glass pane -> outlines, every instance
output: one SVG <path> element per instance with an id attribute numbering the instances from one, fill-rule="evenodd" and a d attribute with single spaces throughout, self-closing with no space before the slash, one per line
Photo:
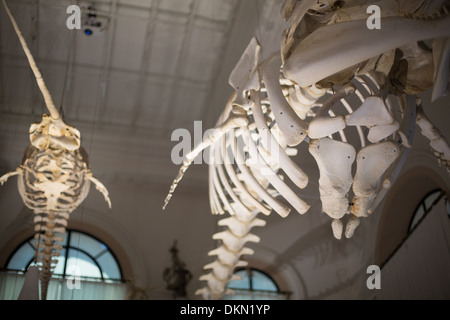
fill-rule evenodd
<path id="1" fill-rule="evenodd" d="M 90 257 L 76 249 L 69 249 L 69 255 L 67 263 L 66 271 L 66 275 L 70 275 L 91 277 L 95 277 L 100 278 L 101 274 L 99 269 L 95 263 Z"/>
<path id="2" fill-rule="evenodd" d="M 243 278 L 240 280 L 236 280 L 230 281 L 228 286 L 229 288 L 244 289 L 250 289 L 250 284 L 248 275 L 246 270 L 241 270 L 236 272 L 235 271 L 235 275 L 241 276 Z"/>
<path id="3" fill-rule="evenodd" d="M 87 252 L 92 256 L 94 257 L 98 254 L 108 248 L 104 245 L 104 244 L 93 238 L 87 235 L 76 232 L 71 232 L 70 246 L 76 248 L 80 248 Z"/>
<path id="4" fill-rule="evenodd" d="M 107 252 L 101 256 L 97 259 L 97 261 L 101 268 L 103 273 L 104 278 L 121 279 L 121 275 L 119 267 L 116 261 L 110 252 Z"/>
<path id="5" fill-rule="evenodd" d="M 424 200 L 426 209 L 427 210 L 431 207 L 434 201 L 438 198 L 441 193 L 441 190 L 440 190 L 431 194 Z"/>
<path id="6" fill-rule="evenodd" d="M 273 280 L 263 273 L 255 270 L 252 270 L 252 279 L 253 289 L 256 290 L 274 291 L 278 291 L 278 289 L 276 285 L 273 281 Z"/>
<path id="7" fill-rule="evenodd" d="M 30 260 L 32 260 L 34 256 L 35 252 L 35 251 L 31 245 L 27 242 L 26 242 L 16 251 L 9 262 L 7 266 L 8 269 L 21 270 L 25 271 L 25 269 Z"/>

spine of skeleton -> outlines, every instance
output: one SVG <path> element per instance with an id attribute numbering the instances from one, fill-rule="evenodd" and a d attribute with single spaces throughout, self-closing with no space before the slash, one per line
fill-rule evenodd
<path id="1" fill-rule="evenodd" d="M 235 268 L 245 267 L 248 263 L 240 259 L 242 255 L 253 255 L 253 250 L 245 246 L 247 242 L 259 242 L 260 238 L 249 231 L 255 226 L 264 226 L 266 222 L 256 217 L 259 212 L 255 212 L 250 215 L 237 213 L 234 215 L 217 221 L 219 226 L 225 226 L 224 230 L 213 235 L 213 239 L 221 241 L 221 245 L 207 254 L 210 256 L 216 256 L 216 259 L 211 263 L 205 266 L 203 270 L 210 270 L 210 272 L 200 277 L 200 280 L 206 281 L 206 286 L 196 291 L 196 295 L 201 295 L 204 300 L 217 300 L 222 299 L 225 294 L 232 294 L 234 291 L 227 288 L 229 282 L 240 278 L 234 275 Z"/>
<path id="2" fill-rule="evenodd" d="M 63 241 L 62 235 L 66 232 L 68 213 L 63 213 L 54 211 L 42 212 L 37 211 L 34 218 L 35 228 L 35 236 L 38 240 L 36 255 L 36 261 L 40 267 L 41 293 L 41 300 L 46 300 L 48 288 L 55 266 L 58 260 L 54 258 L 59 257 L 63 248 L 60 243 Z"/>

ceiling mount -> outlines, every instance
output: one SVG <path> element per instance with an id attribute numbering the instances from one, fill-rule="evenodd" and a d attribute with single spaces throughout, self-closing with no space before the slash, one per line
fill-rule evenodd
<path id="1" fill-rule="evenodd" d="M 84 34 L 89 37 L 103 35 L 107 28 L 109 22 L 109 18 L 103 15 L 99 15 L 93 5 L 88 5 L 83 7 L 82 11 L 83 13 L 83 18 L 84 24 L 83 22 L 82 29 Z"/>

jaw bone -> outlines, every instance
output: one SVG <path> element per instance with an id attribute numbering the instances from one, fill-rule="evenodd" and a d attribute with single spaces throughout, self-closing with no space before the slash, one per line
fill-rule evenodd
<path id="1" fill-rule="evenodd" d="M 389 17 L 382 19 L 382 28 L 378 30 L 369 30 L 366 25 L 366 20 L 356 20 L 329 25 L 319 28 L 301 42 L 286 61 L 283 68 L 286 78 L 293 80 L 302 87 L 307 87 L 321 80 L 342 70 L 356 65 L 375 56 L 410 43 L 433 38 L 450 37 L 450 16 L 431 21 L 417 20 L 400 17 Z"/>
<path id="2" fill-rule="evenodd" d="M 262 63 L 261 67 L 262 78 L 267 90 L 267 93 L 276 122 L 284 137 L 289 147 L 290 146 L 295 146 L 301 143 L 306 137 L 307 123 L 299 117 L 291 107 L 284 96 L 279 82 L 280 76 L 280 72 L 281 60 L 279 52 L 276 52 Z"/>

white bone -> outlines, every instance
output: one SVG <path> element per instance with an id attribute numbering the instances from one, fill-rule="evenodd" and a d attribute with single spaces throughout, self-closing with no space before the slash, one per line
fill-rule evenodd
<path id="1" fill-rule="evenodd" d="M 230 266 L 225 266 L 221 264 L 216 259 L 215 261 L 209 264 L 204 266 L 203 269 L 206 270 L 211 269 L 215 277 L 221 280 L 225 280 L 228 281 L 228 278 L 232 275 L 233 271 L 233 268 L 228 267 Z"/>
<path id="2" fill-rule="evenodd" d="M 220 199 L 224 206 L 224 209 L 229 212 L 229 214 L 233 215 L 235 214 L 233 209 L 230 204 L 222 188 L 222 186 L 217 176 L 217 173 L 215 168 L 213 167 L 212 171 L 211 169 L 213 185 Z"/>
<path id="3" fill-rule="evenodd" d="M 278 164 L 292 181 L 301 189 L 305 188 L 308 183 L 308 177 L 301 168 L 299 168 L 295 162 L 291 160 L 284 150 L 278 143 L 267 124 L 261 107 L 259 94 L 252 92 L 252 96 L 254 103 L 251 108 L 258 131 L 261 138 L 261 142 L 265 149 L 270 151 L 272 161 L 277 162 Z M 278 159 L 272 159 L 276 155 Z"/>
<path id="4" fill-rule="evenodd" d="M 310 123 L 308 129 L 308 136 L 312 139 L 318 139 L 326 137 L 332 134 L 344 129 L 346 126 L 346 124 L 344 116 L 328 117 L 320 117 L 316 116 Z"/>
<path id="5" fill-rule="evenodd" d="M 233 189 L 229 183 L 224 171 L 222 164 L 218 164 L 215 166 L 219 175 L 220 182 L 224 185 L 226 191 L 233 201 L 231 205 L 233 209 L 232 209 L 234 213 L 241 212 L 245 214 L 249 213 L 249 209 L 244 205 L 236 194 Z M 219 148 L 214 148 L 218 151 L 219 151 Z"/>
<path id="6" fill-rule="evenodd" d="M 0 177 L 0 185 L 2 185 L 12 176 L 19 175 L 23 174 L 23 171 L 19 168 L 15 169 L 17 170 L 7 173 Z"/>
<path id="7" fill-rule="evenodd" d="M 301 214 L 303 214 L 310 209 L 310 205 L 301 199 L 292 191 L 290 187 L 283 182 L 278 175 L 273 172 L 269 172 L 271 173 L 264 175 L 267 179 L 282 196 L 285 199 Z M 249 133 L 247 128 L 242 128 L 242 133 L 244 138 L 248 143 L 248 145 L 251 157 L 254 157 L 260 169 L 268 173 L 271 169 L 267 165 L 264 159 L 260 155 Z M 282 212 L 278 212 L 283 217 L 287 216 Z"/>
<path id="8" fill-rule="evenodd" d="M 249 169 L 244 163 L 244 160 L 240 150 L 237 148 L 236 137 L 231 137 L 231 148 L 234 154 L 234 157 L 239 168 L 247 184 L 274 210 L 283 217 L 287 216 L 290 212 L 290 208 L 274 198 L 265 188 L 261 186 Z"/>
<path id="9" fill-rule="evenodd" d="M 210 165 L 208 169 L 209 169 L 209 192 L 211 204 L 213 210 L 212 211 L 213 214 L 219 214 L 221 215 L 225 213 L 224 209 L 220 204 L 219 198 L 218 198 L 215 186 L 214 185 L 213 177 L 213 173 L 215 169 L 214 166 Z M 166 201 L 170 200 L 170 198 L 166 199 Z M 168 196 L 170 195 L 171 197 L 170 193 Z"/>
<path id="10" fill-rule="evenodd" d="M 89 179 L 92 183 L 93 182 L 97 190 L 102 193 L 106 202 L 107 202 L 109 208 L 111 208 L 111 202 L 109 198 L 109 194 L 106 188 L 99 180 L 92 176 L 90 176 Z"/>
<path id="11" fill-rule="evenodd" d="M 223 138 L 221 148 L 222 146 L 222 158 L 224 161 L 224 165 L 227 173 L 236 188 L 240 193 L 242 202 L 245 202 L 246 199 L 248 203 L 245 203 L 246 207 L 253 206 L 264 214 L 269 215 L 272 210 L 265 207 L 265 206 L 252 196 L 241 181 L 237 176 L 231 164 L 227 158 L 228 154 L 227 147 L 227 143 L 225 138 Z M 231 142 L 235 139 L 231 138 Z"/>
<path id="12" fill-rule="evenodd" d="M 417 110 L 417 125 L 420 127 L 422 135 L 424 135 L 430 142 L 430 146 L 434 152 L 437 157 L 439 161 L 443 162 L 450 174 L 450 148 L 446 140 L 439 130 L 432 124 L 423 111 L 423 108 L 420 106 Z"/>
<path id="13" fill-rule="evenodd" d="M 400 124 L 396 121 L 395 120 L 392 124 L 382 125 L 378 125 L 370 128 L 369 131 L 367 138 L 371 143 L 377 143 L 383 139 L 386 138 L 391 135 L 395 132 L 400 128 Z"/>
<path id="14" fill-rule="evenodd" d="M 211 256 L 216 255 L 218 260 L 223 264 L 231 266 L 235 265 L 238 261 L 241 255 L 253 255 L 254 251 L 251 249 L 246 247 L 242 248 L 239 252 L 233 252 L 228 249 L 222 245 L 221 246 L 215 249 L 208 252 L 208 255 Z"/>
<path id="15" fill-rule="evenodd" d="M 346 195 L 350 189 L 352 182 L 352 177 L 351 170 L 356 154 L 354 147 L 350 144 L 326 138 L 316 140 L 311 140 L 309 147 L 310 152 L 316 161 L 320 171 L 319 186 L 320 198 L 322 202 L 322 210 L 334 219 L 340 219 L 346 214 L 349 204 L 349 202 Z"/>
<path id="16" fill-rule="evenodd" d="M 231 251 L 235 252 L 240 250 L 244 246 L 246 242 L 253 242 L 257 243 L 261 240 L 260 239 L 259 237 L 255 235 L 250 233 L 246 235 L 243 237 L 239 237 L 233 234 L 228 230 L 214 234 L 212 238 L 215 240 L 222 240 L 222 241 L 227 248 Z"/>
<path id="17" fill-rule="evenodd" d="M 428 21 L 411 19 L 400 17 L 388 17 L 382 19 L 382 28 L 376 31 L 368 29 L 366 25 L 366 20 L 360 20 L 337 23 L 321 27 L 305 38 L 294 50 L 285 62 L 283 68 L 285 76 L 294 81 L 302 87 L 307 87 L 331 75 L 369 59 L 372 57 L 413 42 L 430 39 L 450 36 L 450 15 L 438 20 Z"/>
<path id="18" fill-rule="evenodd" d="M 290 23 L 290 27 L 284 31 L 282 41 L 282 54 L 283 60 L 289 52 L 294 43 L 295 39 L 295 32 L 298 26 L 303 19 L 303 18 L 306 13 L 312 6 L 317 0 L 304 0 L 302 1 L 297 1 L 295 5 L 292 2 L 288 7 L 292 8 L 292 11 L 287 8 L 283 8 L 284 14 L 285 19 L 289 17 L 291 21 Z M 294 5 L 294 9 L 292 7 Z"/>
<path id="19" fill-rule="evenodd" d="M 50 113 L 53 119 L 59 119 L 60 116 L 53 102 L 51 95 L 46 86 L 42 76 L 30 51 L 12 14 L 8 6 L 7 5 L 5 0 L 3 0 L 3 4 L 8 15 L 11 21 L 15 31 L 17 35 L 28 60 L 30 66 L 36 79 L 37 83 L 42 94 L 44 98 L 46 106 Z"/>
<path id="20" fill-rule="evenodd" d="M 345 233 L 345 237 L 348 239 L 352 237 L 354 233 L 356 228 L 358 227 L 360 223 L 360 219 L 358 217 L 354 216 L 352 216 L 347 223 Z"/>
<path id="21" fill-rule="evenodd" d="M 298 117 L 294 110 L 291 108 L 283 94 L 279 82 L 281 61 L 279 53 L 275 53 L 261 64 L 260 68 L 261 68 L 262 77 L 266 87 L 268 96 L 275 119 L 279 128 L 283 134 L 286 141 L 289 146 L 295 146 L 302 142 L 306 137 L 307 123 Z"/>
<path id="22" fill-rule="evenodd" d="M 435 64 L 435 68 L 433 80 L 434 84 L 431 102 L 433 102 L 438 99 L 438 98 L 447 94 L 449 89 L 449 80 L 450 58 L 450 37 L 445 39 L 434 39 L 432 43 L 433 51 L 433 59 Z"/>
<path id="23" fill-rule="evenodd" d="M 352 126 L 357 126 L 355 125 L 371 127 L 376 126 L 381 126 L 385 125 L 392 124 L 394 120 L 392 116 L 389 112 L 382 98 L 378 96 L 369 96 L 360 107 L 351 114 L 346 116 L 347 125 Z"/>
<path id="24" fill-rule="evenodd" d="M 236 90 L 236 98 L 233 103 L 245 107 L 248 103 L 247 98 L 244 96 L 246 91 L 253 90 L 258 90 L 260 86 L 259 82 L 257 69 L 259 58 L 260 46 L 256 37 L 253 37 L 231 73 L 229 79 L 229 84 Z"/>
<path id="25" fill-rule="evenodd" d="M 209 130 L 207 135 L 200 144 L 195 147 L 192 151 L 187 154 L 179 171 L 177 176 L 172 183 L 169 192 L 164 201 L 163 209 L 164 211 L 169 202 L 177 186 L 183 177 L 186 171 L 192 163 L 198 154 L 208 147 L 212 145 L 216 142 L 228 131 L 235 128 L 240 126 L 247 125 L 248 121 L 245 115 L 230 112 L 227 119 L 213 129 Z M 231 102 L 229 99 L 228 106 Z"/>
<path id="26" fill-rule="evenodd" d="M 234 234 L 241 237 L 246 235 L 252 228 L 256 226 L 260 226 L 261 227 L 266 225 L 266 221 L 259 219 L 253 219 L 252 221 L 248 222 L 245 223 L 238 220 L 234 217 L 230 217 L 220 220 L 218 223 L 219 226 L 227 226 L 231 231 Z"/>
<path id="27" fill-rule="evenodd" d="M 355 195 L 353 199 L 353 205 L 352 210 L 355 216 L 360 217 L 366 217 L 379 188 L 382 177 L 385 172 L 394 162 L 398 158 L 400 151 L 398 147 L 391 141 L 387 141 L 376 144 L 368 145 L 359 151 L 357 157 L 357 168 L 353 184 L 353 191 Z"/>
<path id="28" fill-rule="evenodd" d="M 343 224 L 341 220 L 337 219 L 333 219 L 331 225 L 333 234 L 336 239 L 341 239 L 342 237 L 343 228 Z"/>

